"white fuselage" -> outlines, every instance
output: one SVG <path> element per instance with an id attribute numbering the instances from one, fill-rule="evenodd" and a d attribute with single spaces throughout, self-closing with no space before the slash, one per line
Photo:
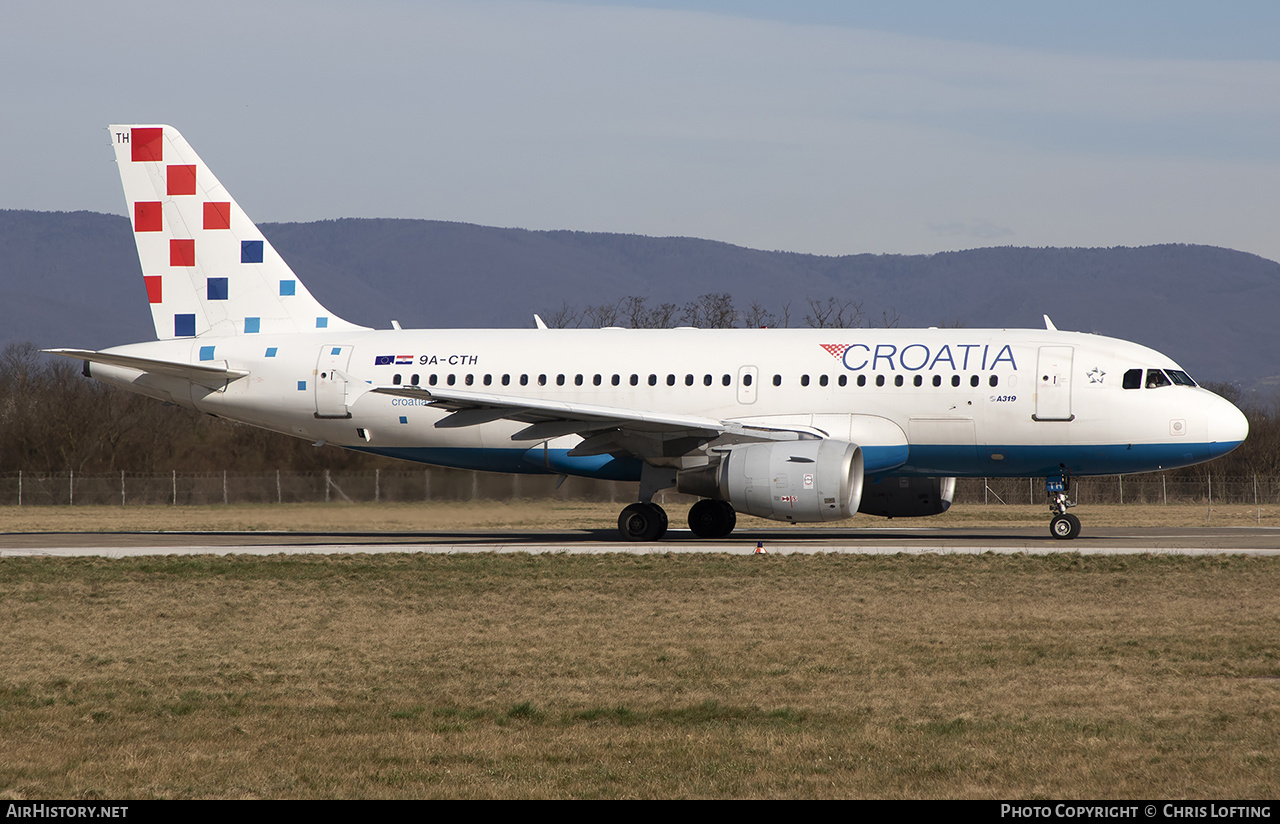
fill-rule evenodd
<path id="1" fill-rule="evenodd" d="M 688 415 L 812 430 L 862 446 L 868 475 L 977 476 L 1093 475 L 1148 471 L 1196 463 L 1228 452 L 1244 439 L 1248 425 L 1234 405 L 1195 385 L 1123 389 L 1121 377 L 1132 370 L 1178 370 L 1175 362 L 1148 347 L 1101 336 L 1050 330 L 885 329 L 633 330 L 456 330 L 357 331 L 168 340 L 117 347 L 106 352 L 160 360 L 221 365 L 250 373 L 217 389 L 95 362 L 92 377 L 227 418 L 330 444 L 446 466 L 512 472 L 550 472 L 616 479 L 639 479 L 639 460 L 624 456 L 568 457 L 579 436 L 513 441 L 528 424 L 502 419 L 462 426 L 437 427 L 447 413 L 422 399 L 371 393 L 374 387 L 415 386 Z M 678 467 L 691 456 L 672 455 L 668 463 Z"/>

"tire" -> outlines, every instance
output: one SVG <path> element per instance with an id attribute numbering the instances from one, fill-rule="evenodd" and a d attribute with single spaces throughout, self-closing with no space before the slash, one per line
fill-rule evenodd
<path id="1" fill-rule="evenodd" d="M 1051 521 L 1050 528 L 1050 533 L 1053 538 L 1061 540 L 1070 540 L 1079 536 L 1081 529 L 1081 523 L 1076 516 L 1069 514 L 1063 514 L 1054 517 Z"/>
<path id="2" fill-rule="evenodd" d="M 689 512 L 688 521 L 690 528 L 698 538 L 723 538 L 730 534 L 736 525 L 736 513 L 730 504 L 718 500 L 704 499 L 695 503 Z"/>
<path id="3" fill-rule="evenodd" d="M 666 532 L 668 521 L 666 513 L 660 506 L 650 503 L 636 503 L 625 508 L 619 516 L 618 527 L 622 538 L 629 541 L 640 542 L 656 541 Z"/>

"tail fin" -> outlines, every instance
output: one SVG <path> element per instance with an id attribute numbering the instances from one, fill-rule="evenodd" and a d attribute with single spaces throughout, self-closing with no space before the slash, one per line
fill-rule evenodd
<path id="1" fill-rule="evenodd" d="M 126 125 L 109 127 L 116 155 L 158 339 L 246 334 L 363 329 L 333 315 L 316 301 L 175 128 L 164 125 Z"/>

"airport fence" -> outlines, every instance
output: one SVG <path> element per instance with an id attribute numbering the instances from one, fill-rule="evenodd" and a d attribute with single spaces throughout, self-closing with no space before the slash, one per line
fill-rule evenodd
<path id="1" fill-rule="evenodd" d="M 636 484 L 542 475 L 510 475 L 429 467 L 415 470 L 332 471 L 198 472 L 81 474 L 73 472 L 51 473 L 14 472 L 0 473 L 0 506 L 83 505 L 208 505 L 254 503 L 387 502 L 553 499 L 625 503 L 635 499 Z M 1165 504 L 1204 503 L 1280 505 L 1280 476 L 1216 476 L 1188 477 L 1157 473 L 1140 475 L 1074 478 L 1071 495 L 1079 504 Z M 959 478 L 954 503 L 989 505 L 1046 505 L 1046 497 L 1043 478 Z M 697 499 L 667 490 L 659 494 L 659 503 L 690 503 Z"/>

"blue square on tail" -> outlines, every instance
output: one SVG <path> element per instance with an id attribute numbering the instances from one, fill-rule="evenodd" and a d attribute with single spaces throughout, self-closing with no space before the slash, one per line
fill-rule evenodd
<path id="1" fill-rule="evenodd" d="M 264 252 L 264 242 L 260 240 L 241 241 L 241 263 L 262 263 Z"/>

